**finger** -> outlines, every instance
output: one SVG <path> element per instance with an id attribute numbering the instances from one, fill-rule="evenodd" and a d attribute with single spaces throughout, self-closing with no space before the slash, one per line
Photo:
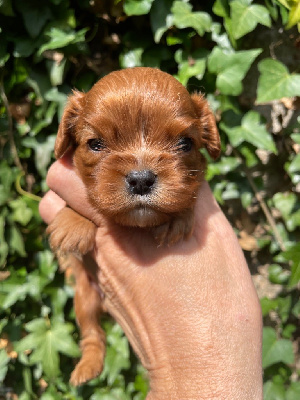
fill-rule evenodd
<path id="1" fill-rule="evenodd" d="M 85 187 L 82 181 L 75 171 L 75 169 L 73 165 L 69 154 L 68 154 L 55 162 L 49 169 L 47 177 L 47 183 L 50 189 L 56 193 L 61 198 L 73 209 L 85 217 L 92 220 L 96 223 L 98 219 L 96 210 L 90 205 L 87 196 Z"/>
<path id="2" fill-rule="evenodd" d="M 50 189 L 42 199 L 39 204 L 39 212 L 42 218 L 47 224 L 51 223 L 54 218 L 59 211 L 66 206 L 66 204 L 64 200 L 60 198 L 60 197 Z"/>

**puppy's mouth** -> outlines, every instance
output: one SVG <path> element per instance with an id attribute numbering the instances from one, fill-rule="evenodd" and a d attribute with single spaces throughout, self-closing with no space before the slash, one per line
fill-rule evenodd
<path id="1" fill-rule="evenodd" d="M 135 205 L 124 213 L 121 213 L 115 216 L 115 220 L 122 225 L 136 227 L 150 227 L 159 225 L 169 219 L 168 215 L 159 211 L 150 206 L 145 199 L 139 201 L 137 200 Z"/>

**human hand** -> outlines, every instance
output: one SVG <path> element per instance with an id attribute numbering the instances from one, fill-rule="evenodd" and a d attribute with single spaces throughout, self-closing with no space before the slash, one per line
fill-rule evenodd
<path id="1" fill-rule="evenodd" d="M 149 233 L 136 229 L 121 227 L 112 223 L 99 226 L 97 232 L 95 250 L 92 256 L 98 265 L 97 276 L 100 288 L 104 295 L 104 306 L 122 327 L 139 358 L 149 373 L 150 389 L 147 400 L 206 399 L 254 400 L 262 399 L 261 336 L 261 316 L 259 304 L 245 260 L 233 230 L 215 201 L 206 182 L 200 188 L 195 209 L 195 230 L 192 237 L 171 247 L 158 247 Z M 53 164 L 48 173 L 48 184 L 51 189 L 40 203 L 40 213 L 46 223 L 50 223 L 59 210 L 67 204 L 76 211 L 100 225 L 100 220 L 96 212 L 87 202 L 83 184 L 73 168 L 69 154 Z"/>

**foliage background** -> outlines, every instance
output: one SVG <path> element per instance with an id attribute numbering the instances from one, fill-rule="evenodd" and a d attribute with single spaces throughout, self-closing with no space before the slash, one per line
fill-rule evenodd
<path id="1" fill-rule="evenodd" d="M 216 115 L 222 139 L 223 154 L 217 162 L 209 164 L 207 176 L 216 197 L 236 231 L 248 261 L 261 301 L 264 318 L 264 341 L 263 356 L 265 400 L 300 400 L 299 324 L 300 312 L 299 290 L 300 270 L 299 228 L 300 224 L 300 130 L 299 109 L 300 105 L 299 36 L 300 4 L 298 0 L 217 0 L 213 2 L 190 0 L 93 0 L 0 0 L 0 238 L 1 286 L 0 399 L 91 399 L 144 399 L 147 392 L 147 377 L 130 349 L 121 329 L 108 318 L 104 324 L 109 339 L 104 374 L 76 390 L 67 383 L 78 353 L 78 338 L 72 306 L 73 289 L 62 274 L 57 273 L 57 264 L 49 249 L 38 210 L 37 195 L 42 195 L 47 189 L 45 179 L 47 168 L 53 160 L 53 148 L 58 125 L 66 99 L 72 88 L 87 91 L 98 79 L 114 69 L 137 66 L 158 67 L 176 76 L 191 91 L 200 90 L 205 92 Z"/>

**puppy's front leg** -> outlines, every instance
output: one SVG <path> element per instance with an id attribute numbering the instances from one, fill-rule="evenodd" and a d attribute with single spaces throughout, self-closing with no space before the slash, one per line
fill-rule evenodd
<path id="1" fill-rule="evenodd" d="M 178 242 L 183 239 L 188 239 L 192 235 L 194 227 L 194 211 L 192 208 L 191 210 L 187 210 L 176 217 L 165 223 L 152 229 L 153 234 L 154 238 L 159 246 L 165 243 L 168 245 L 172 245 Z"/>
<path id="2" fill-rule="evenodd" d="M 50 244 L 52 249 L 57 253 L 59 261 L 64 257 L 65 263 L 71 266 L 76 283 L 74 302 L 76 319 L 81 332 L 81 344 L 82 355 L 81 359 L 73 371 L 70 381 L 73 385 L 79 385 L 95 377 L 100 374 L 103 368 L 103 362 L 105 351 L 105 336 L 104 332 L 99 325 L 100 316 L 102 312 L 102 299 L 97 288 L 97 284 L 89 275 L 88 269 L 77 256 L 84 255 L 93 249 L 95 241 L 96 227 L 92 222 L 74 212 L 74 211 L 66 207 L 59 212 L 53 221 L 49 226 L 47 232 L 50 236 Z"/>
<path id="3" fill-rule="evenodd" d="M 95 240 L 96 230 L 96 226 L 89 220 L 76 213 L 71 209 L 66 207 L 60 210 L 48 227 L 47 232 L 50 236 L 50 245 L 53 251 L 57 253 L 74 253 L 82 255 L 86 254 L 93 249 Z"/>
<path id="4" fill-rule="evenodd" d="M 82 352 L 82 356 L 71 375 L 70 383 L 76 386 L 96 377 L 102 372 L 105 352 L 105 334 L 99 324 L 101 314 L 103 313 L 101 296 L 98 290 L 96 282 L 94 284 L 86 269 L 79 260 L 75 260 L 74 269 L 76 284 L 76 289 L 74 301 L 75 311 L 77 322 L 80 329 L 82 338 L 80 344 Z"/>

